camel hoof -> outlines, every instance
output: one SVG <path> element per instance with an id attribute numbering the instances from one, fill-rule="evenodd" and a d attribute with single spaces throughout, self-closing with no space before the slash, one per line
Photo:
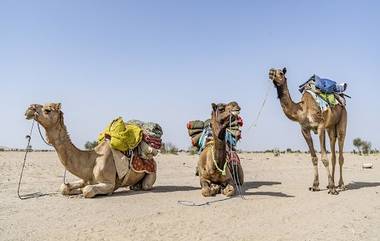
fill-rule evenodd
<path id="1" fill-rule="evenodd" d="M 215 194 L 211 192 L 211 189 L 209 188 L 205 188 L 203 189 L 202 190 L 202 195 L 205 197 L 215 196 Z"/>
<path id="2" fill-rule="evenodd" d="M 231 197 L 235 195 L 235 190 L 233 186 L 231 185 L 226 185 L 228 186 L 224 189 L 223 190 L 223 194 L 228 197 Z"/>
<path id="3" fill-rule="evenodd" d="M 316 187 L 312 186 L 314 187 L 309 187 L 309 191 L 316 192 L 320 191 L 320 188 L 318 187 Z"/>
<path id="4" fill-rule="evenodd" d="M 331 188 L 333 189 L 329 189 L 328 194 L 334 195 L 338 195 L 339 194 L 338 190 L 337 192 L 335 188 Z"/>
<path id="5" fill-rule="evenodd" d="M 83 188 L 82 191 L 84 197 L 87 198 L 91 198 L 95 196 L 96 194 L 95 190 L 94 190 L 95 188 L 91 186 L 87 186 Z"/>
<path id="6" fill-rule="evenodd" d="M 140 183 L 130 186 L 130 190 L 137 191 L 141 191 L 143 188 L 141 183 Z"/>
<path id="7" fill-rule="evenodd" d="M 347 187 L 343 184 L 336 187 L 338 188 L 338 189 L 342 191 L 348 190 L 347 189 Z"/>
<path id="8" fill-rule="evenodd" d="M 68 195 L 70 194 L 70 190 L 68 184 L 64 184 L 64 182 L 60 187 L 59 191 L 64 195 Z"/>
<path id="9" fill-rule="evenodd" d="M 217 194 L 221 193 L 221 189 L 220 185 L 215 184 L 211 184 L 210 191 L 211 195 L 213 196 Z"/>

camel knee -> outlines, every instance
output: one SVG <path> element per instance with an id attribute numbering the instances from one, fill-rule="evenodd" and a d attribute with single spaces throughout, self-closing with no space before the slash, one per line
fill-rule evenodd
<path id="1" fill-rule="evenodd" d="M 318 164 L 318 157 L 314 156 L 316 157 L 312 157 L 312 162 L 314 166 L 317 166 Z"/>
<path id="2" fill-rule="evenodd" d="M 339 163 L 341 167 L 344 163 L 344 158 L 341 154 L 339 157 Z"/>
<path id="3" fill-rule="evenodd" d="M 329 165 L 329 161 L 326 159 L 322 159 L 322 162 L 325 167 L 328 167 Z"/>

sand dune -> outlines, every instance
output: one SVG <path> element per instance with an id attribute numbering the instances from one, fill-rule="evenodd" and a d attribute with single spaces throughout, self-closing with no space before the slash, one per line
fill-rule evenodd
<path id="1" fill-rule="evenodd" d="M 80 196 L 66 197 L 56 193 L 62 181 L 63 168 L 55 152 L 47 153 L 30 153 L 25 171 L 22 192 L 27 193 L 39 191 L 48 195 L 42 197 L 20 201 L 16 194 L 18 177 L 22 163 L 23 153 L 17 152 L 0 152 L 0 240 L 346 240 L 380 240 L 380 156 L 362 157 L 346 154 L 346 164 L 344 168 L 345 180 L 349 190 L 342 192 L 337 196 L 328 196 L 326 188 L 327 180 L 324 168 L 320 165 L 320 179 L 322 191 L 315 193 L 307 191 L 313 177 L 311 162 L 307 154 L 289 154 L 275 157 L 271 154 L 241 154 L 246 179 L 245 190 L 246 201 L 239 198 L 226 199 L 220 195 L 213 198 L 203 198 L 200 193 L 199 180 L 193 173 L 198 157 L 185 154 L 176 155 L 162 155 L 157 158 L 158 166 L 158 179 L 152 192 L 137 192 L 121 189 L 111 196 L 103 196 L 92 199 L 85 199 Z M 200 204 L 210 201 L 208 205 L 193 207 L 178 204 L 179 199 Z M 365 170 L 361 168 L 362 162 L 374 162 L 374 169 Z M 69 176 L 69 180 L 74 180 L 74 176 Z"/>

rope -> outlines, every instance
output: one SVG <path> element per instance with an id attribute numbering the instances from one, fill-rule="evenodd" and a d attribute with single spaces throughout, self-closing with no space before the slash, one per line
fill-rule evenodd
<path id="1" fill-rule="evenodd" d="M 230 173 L 232 174 L 232 178 L 236 188 L 239 197 L 245 200 L 246 199 L 244 196 L 244 192 L 241 187 L 242 187 L 243 184 L 241 182 L 240 184 L 239 171 L 234 169 L 236 166 L 238 170 L 239 168 L 239 166 L 232 163 L 229 165 Z M 229 121 L 229 126 L 231 130 L 232 124 L 232 117 L 230 114 Z M 229 145 L 227 140 L 225 140 L 226 142 L 227 147 L 228 145 L 230 152 L 232 149 L 232 144 Z M 228 153 L 229 156 L 231 156 L 231 153 Z M 232 173 L 231 171 L 232 168 Z"/>
<path id="2" fill-rule="evenodd" d="M 34 126 L 35 121 L 33 120 L 29 135 L 26 136 L 27 141 L 27 145 L 25 151 L 24 160 L 23 158 L 23 163 L 19 179 L 18 184 L 17 190 L 17 194 L 20 200 L 25 200 L 27 199 L 39 197 L 54 194 L 52 193 L 48 194 L 44 194 L 40 192 L 38 192 L 26 194 L 21 195 L 20 193 L 20 189 L 23 175 L 24 170 L 28 152 L 31 150 L 30 147 L 31 137 Z"/>
<path id="3" fill-rule="evenodd" d="M 259 118 L 261 115 L 267 100 L 271 89 L 271 85 L 269 83 L 267 89 L 267 90 L 263 101 L 258 113 L 254 122 L 251 124 L 247 130 L 248 133 L 253 127 L 256 128 L 258 123 Z"/>
<path id="4" fill-rule="evenodd" d="M 202 203 L 198 203 L 198 204 L 192 201 L 180 200 L 177 201 L 177 204 L 185 206 L 198 207 L 205 206 L 215 203 L 224 201 L 229 200 L 230 200 L 234 197 L 230 197 L 228 198 L 227 198 L 211 201 L 206 202 Z"/>

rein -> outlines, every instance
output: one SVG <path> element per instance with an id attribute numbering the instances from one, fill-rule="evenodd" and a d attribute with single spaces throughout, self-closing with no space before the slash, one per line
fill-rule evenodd
<path id="1" fill-rule="evenodd" d="M 29 134 L 30 135 L 26 135 L 27 143 L 25 150 L 25 154 L 24 156 L 23 163 L 18 183 L 17 192 L 18 197 L 20 200 L 24 200 L 28 199 L 33 198 L 55 194 L 55 193 L 45 193 L 38 192 L 26 194 L 21 195 L 20 192 L 21 185 L 23 174 L 25 167 L 27 156 L 31 149 L 30 147 L 32 132 L 33 132 L 35 120 L 33 119 L 31 128 Z M 51 144 L 46 141 L 41 132 L 40 127 L 38 122 L 37 124 L 38 130 L 41 138 L 47 145 L 52 146 Z M 63 183 L 66 184 L 66 169 L 65 169 L 63 177 Z"/>

